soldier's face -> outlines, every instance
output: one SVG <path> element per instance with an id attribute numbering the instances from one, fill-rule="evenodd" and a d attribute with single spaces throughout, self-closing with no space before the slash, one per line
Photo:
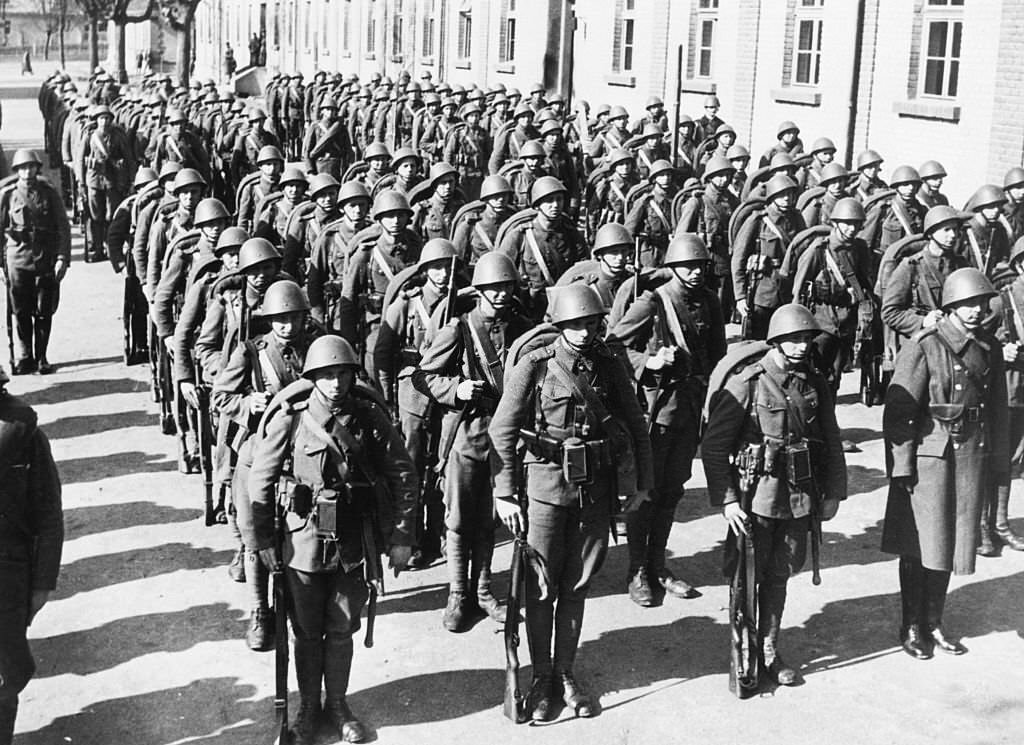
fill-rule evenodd
<path id="1" fill-rule="evenodd" d="M 633 247 L 624 245 L 611 247 L 599 253 L 597 258 L 604 266 L 607 272 L 612 276 L 619 276 L 624 272 L 628 261 L 632 254 Z"/>
<path id="2" fill-rule="evenodd" d="M 682 284 L 689 288 L 697 288 L 704 285 L 707 266 L 707 262 L 703 261 L 689 261 L 671 265 L 672 272 Z"/>
<path id="3" fill-rule="evenodd" d="M 384 230 L 392 235 L 396 235 L 402 231 L 408 224 L 410 218 L 409 214 L 403 211 L 385 213 L 379 217 L 379 221 Z"/>
<path id="4" fill-rule="evenodd" d="M 718 141 L 719 145 L 722 149 L 726 149 L 732 146 L 735 142 L 736 138 L 734 134 L 730 132 L 726 132 L 719 136 Z"/>
<path id="5" fill-rule="evenodd" d="M 829 163 L 833 161 L 834 155 L 834 151 L 830 150 L 824 150 L 816 152 L 816 157 L 819 162 L 824 165 Z"/>
<path id="6" fill-rule="evenodd" d="M 190 188 L 180 189 L 177 193 L 178 204 L 182 208 L 189 211 L 193 211 L 197 205 L 200 198 L 201 191 L 199 187 L 188 187 Z"/>
<path id="7" fill-rule="evenodd" d="M 335 403 L 342 401 L 349 392 L 354 382 L 355 376 L 355 370 L 350 366 L 337 365 L 314 371 L 309 374 L 314 386 L 328 402 Z"/>
<path id="8" fill-rule="evenodd" d="M 405 181 L 408 181 L 412 179 L 416 172 L 416 164 L 414 160 L 410 159 L 404 159 L 395 170 L 396 174 Z"/>
<path id="9" fill-rule="evenodd" d="M 32 182 L 36 180 L 40 171 L 40 166 L 34 163 L 31 163 L 21 166 L 17 170 L 18 180 L 25 182 Z"/>
<path id="10" fill-rule="evenodd" d="M 847 221 L 833 221 L 833 228 L 838 236 L 845 241 L 851 240 L 859 228 L 861 224 L 857 222 Z"/>
<path id="11" fill-rule="evenodd" d="M 541 168 L 542 159 L 538 157 L 529 157 L 522 159 L 527 169 L 531 172 L 536 172 Z"/>
<path id="12" fill-rule="evenodd" d="M 748 158 L 738 158 L 730 161 L 731 164 L 736 171 L 740 173 L 744 173 L 749 162 Z"/>
<path id="13" fill-rule="evenodd" d="M 704 107 L 706 114 L 707 118 L 711 119 L 715 117 L 719 109 L 718 106 L 711 105 Z"/>
<path id="14" fill-rule="evenodd" d="M 955 246 L 958 232 L 954 223 L 948 223 L 939 226 L 933 230 L 930 237 L 932 241 L 945 251 L 949 251 Z"/>
<path id="15" fill-rule="evenodd" d="M 802 332 L 793 334 L 784 337 L 777 342 L 778 348 L 783 356 L 792 364 L 800 364 L 806 360 L 810 352 L 816 334 L 813 332 Z"/>
<path id="16" fill-rule="evenodd" d="M 828 184 L 825 187 L 828 193 L 834 196 L 839 196 L 844 193 L 843 188 L 843 183 L 839 180 L 828 182 Z"/>
<path id="17" fill-rule="evenodd" d="M 342 208 L 344 215 L 353 223 L 359 223 L 366 219 L 370 205 L 368 201 L 360 199 L 354 199 L 346 202 Z"/>
<path id="18" fill-rule="evenodd" d="M 867 179 L 871 180 L 876 179 L 880 170 L 880 164 L 875 164 L 864 167 L 861 172 Z"/>
<path id="19" fill-rule="evenodd" d="M 183 121 L 178 121 L 170 124 L 171 133 L 172 133 L 174 137 L 179 137 L 184 133 L 185 125 Z"/>
<path id="20" fill-rule="evenodd" d="M 511 303 L 515 288 L 514 283 L 510 282 L 479 286 L 478 290 L 482 303 L 491 308 L 496 312 L 502 311 L 511 307 Z"/>
<path id="21" fill-rule="evenodd" d="M 554 220 L 561 216 L 563 209 L 564 199 L 561 193 L 548 196 L 541 200 L 537 205 L 538 211 L 545 217 L 550 220 Z"/>
<path id="22" fill-rule="evenodd" d="M 626 161 L 620 163 L 615 166 L 615 173 L 622 178 L 628 178 L 633 169 L 633 165 L 631 161 Z"/>
<path id="23" fill-rule="evenodd" d="M 386 168 L 388 162 L 388 158 L 373 158 L 368 161 L 369 169 L 377 173 L 383 172 Z"/>
<path id="24" fill-rule="evenodd" d="M 780 139 L 782 143 L 788 146 L 792 145 L 796 139 L 797 135 L 795 131 L 790 130 L 785 132 L 781 135 Z"/>
<path id="25" fill-rule="evenodd" d="M 227 225 L 227 220 L 216 220 L 202 224 L 199 228 L 204 238 L 210 243 L 215 245 L 221 234 Z"/>
<path id="26" fill-rule="evenodd" d="M 294 202 L 298 200 L 304 190 L 302 184 L 295 182 L 290 182 L 282 187 L 283 196 L 289 201 Z"/>
<path id="27" fill-rule="evenodd" d="M 278 274 L 278 262 L 270 260 L 261 262 L 250 267 L 245 270 L 245 274 L 250 285 L 256 290 L 261 292 L 269 285 L 272 278 Z"/>
<path id="28" fill-rule="evenodd" d="M 1024 186 L 1020 185 L 1017 185 L 1007 188 L 1007 194 L 1014 203 L 1020 202 L 1024 197 Z M 942 181 L 941 179 L 932 179 L 928 181 L 938 181 L 937 189 L 941 187 Z"/>
<path id="29" fill-rule="evenodd" d="M 455 187 L 455 180 L 452 178 L 444 178 L 435 185 L 435 192 L 441 200 L 447 200 L 451 197 Z"/>
<path id="30" fill-rule="evenodd" d="M 574 349 L 585 349 L 590 346 L 603 330 L 604 324 L 604 316 L 598 315 L 575 319 L 559 324 L 561 335 L 567 345 Z"/>
<path id="31" fill-rule="evenodd" d="M 315 197 L 315 201 L 318 207 L 323 210 L 329 212 L 335 209 L 337 199 L 338 189 L 334 188 L 330 188 L 319 191 Z"/>
<path id="32" fill-rule="evenodd" d="M 985 297 L 967 300 L 954 306 L 950 310 L 950 314 L 958 318 L 967 329 L 972 330 L 980 327 L 987 316 L 989 312 L 989 299 Z"/>
<path id="33" fill-rule="evenodd" d="M 270 317 L 270 323 L 273 333 L 280 339 L 284 341 L 291 341 L 298 337 L 304 327 L 305 315 L 304 311 L 297 311 L 279 314 Z"/>
<path id="34" fill-rule="evenodd" d="M 996 221 L 1001 211 L 1001 206 L 998 204 L 994 205 L 990 205 L 986 206 L 979 211 L 986 221 L 990 223 Z"/>
<path id="35" fill-rule="evenodd" d="M 657 175 L 654 180 L 655 185 L 663 190 L 667 190 L 671 186 L 673 175 L 669 172 L 664 172 Z"/>
<path id="36" fill-rule="evenodd" d="M 335 113 L 334 109 L 330 108 L 322 108 L 320 114 L 321 112 L 321 120 L 325 123 L 330 123 L 334 120 Z"/>
<path id="37" fill-rule="evenodd" d="M 773 197 L 772 202 L 779 210 L 788 210 L 792 205 L 794 197 L 794 191 L 786 191 Z"/>
<path id="38" fill-rule="evenodd" d="M 920 185 L 916 182 L 907 183 L 899 184 L 896 188 L 898 195 L 905 200 L 908 200 L 914 197 L 918 190 Z"/>
<path id="39" fill-rule="evenodd" d="M 723 171 L 713 175 L 709 179 L 710 183 L 718 189 L 723 189 L 727 186 L 731 179 L 732 174 L 727 171 Z"/>
<path id="40" fill-rule="evenodd" d="M 106 115 L 102 115 L 96 118 L 97 127 L 100 132 L 105 132 L 109 127 L 112 121 L 112 117 Z"/>
<path id="41" fill-rule="evenodd" d="M 283 169 L 283 162 L 276 160 L 259 163 L 259 168 L 262 174 L 267 178 L 273 180 L 277 179 L 280 175 Z"/>
<path id="42" fill-rule="evenodd" d="M 424 269 L 427 278 L 429 282 L 438 288 L 447 288 L 451 274 L 451 261 L 446 259 L 428 263 Z"/>
<path id="43" fill-rule="evenodd" d="M 486 200 L 486 204 L 495 212 L 503 212 L 507 207 L 509 203 L 509 196 L 507 193 L 496 195 Z"/>
<path id="44" fill-rule="evenodd" d="M 220 252 L 220 257 L 224 270 L 233 271 L 237 269 L 239 263 L 238 259 L 240 246 Z"/>

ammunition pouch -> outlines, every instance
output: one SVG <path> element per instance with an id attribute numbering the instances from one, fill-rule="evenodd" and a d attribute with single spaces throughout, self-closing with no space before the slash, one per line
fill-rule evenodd
<path id="1" fill-rule="evenodd" d="M 962 404 L 929 404 L 929 411 L 931 415 L 950 435 L 954 442 L 961 443 L 969 439 L 976 428 L 968 425 L 980 426 L 983 416 L 983 405 L 973 406 L 966 406 Z"/>
<path id="2" fill-rule="evenodd" d="M 384 297 L 382 293 L 373 292 L 371 293 L 365 293 L 360 296 L 365 313 L 378 314 L 382 313 L 383 307 L 383 301 Z"/>
<path id="3" fill-rule="evenodd" d="M 803 492 L 812 492 L 815 480 L 814 463 L 814 448 L 810 441 L 803 439 L 788 444 L 775 439 L 765 438 L 763 443 L 749 445 L 734 456 L 734 463 L 740 474 L 741 488 L 746 491 L 762 476 L 770 476 L 785 480 L 790 486 Z"/>
<path id="4" fill-rule="evenodd" d="M 614 464 L 609 439 L 587 440 L 574 436 L 559 438 L 549 433 L 539 434 L 521 430 L 520 435 L 526 444 L 528 450 L 541 460 L 561 465 L 564 477 L 567 483 L 579 486 L 592 484 L 600 471 Z"/>

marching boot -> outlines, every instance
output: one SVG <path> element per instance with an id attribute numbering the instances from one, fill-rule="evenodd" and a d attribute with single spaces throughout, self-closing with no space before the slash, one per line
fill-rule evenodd
<path id="1" fill-rule="evenodd" d="M 6 696 L 0 699 L 0 745 L 12 745 L 16 716 L 18 708 L 18 698 L 15 696 Z"/>
<path id="2" fill-rule="evenodd" d="M 540 602 L 524 604 L 527 638 L 533 672 L 531 687 L 526 700 L 526 710 L 532 721 L 549 721 L 555 717 L 555 694 L 551 655 L 551 646 L 554 618 L 552 601 L 546 600 Z"/>
<path id="3" fill-rule="evenodd" d="M 249 628 L 246 633 L 246 644 L 252 651 L 269 651 L 275 647 L 275 630 L 276 620 L 269 606 L 268 595 L 268 586 L 269 574 L 256 552 L 245 552 L 246 566 L 245 572 L 246 584 L 252 609 Z"/>
<path id="4" fill-rule="evenodd" d="M 966 654 L 967 650 L 960 642 L 948 639 L 945 635 L 942 628 L 942 619 L 947 592 L 950 579 L 950 572 L 932 570 L 923 568 L 925 593 L 924 608 L 927 632 L 935 648 L 947 654 L 956 655 Z"/>
<path id="5" fill-rule="evenodd" d="M 329 635 L 325 641 L 324 672 L 324 679 L 326 691 L 326 712 L 330 721 L 337 731 L 342 742 L 351 743 L 362 743 L 369 737 L 365 725 L 352 714 L 346 699 L 353 656 L 353 643 L 351 637 L 343 638 Z"/>
<path id="6" fill-rule="evenodd" d="M 996 515 L 996 493 L 989 487 L 985 487 L 983 498 L 980 527 L 980 542 L 976 550 L 977 555 L 985 557 L 997 557 L 1001 555 L 1001 545 L 995 531 Z"/>
<path id="7" fill-rule="evenodd" d="M 554 666 L 556 673 L 556 684 L 559 688 L 564 704 L 579 717 L 588 718 L 597 715 L 597 706 L 594 700 L 575 679 L 573 670 L 581 632 L 587 591 L 582 591 L 560 596 L 555 613 Z"/>
<path id="8" fill-rule="evenodd" d="M 300 697 L 298 710 L 293 718 L 291 729 L 294 745 L 313 745 L 316 736 L 321 710 L 321 684 L 324 672 L 324 644 L 319 638 L 314 640 L 296 638 L 294 644 L 295 668 Z"/>
<path id="9" fill-rule="evenodd" d="M 469 559 L 469 546 L 465 536 L 449 530 L 447 534 L 447 563 L 450 586 L 448 600 L 443 617 L 443 625 L 446 630 L 457 633 L 466 631 L 469 627 L 470 615 L 468 611 L 467 588 L 467 579 Z"/>
<path id="10" fill-rule="evenodd" d="M 246 553 L 244 548 L 238 548 L 235 552 L 231 561 L 228 567 L 228 573 L 230 578 L 235 582 L 242 583 L 246 583 L 246 570 L 245 566 L 246 558 Z"/>
<path id="11" fill-rule="evenodd" d="M 995 526 L 996 535 L 1010 550 L 1024 551 L 1024 538 L 1014 533 L 1008 522 L 1008 502 L 1010 495 L 1010 486 L 998 486 Z"/>
<path id="12" fill-rule="evenodd" d="M 759 632 L 765 671 L 780 686 L 793 686 L 799 683 L 799 675 L 796 670 L 786 663 L 779 652 L 779 638 L 781 630 L 781 620 L 787 594 L 787 587 L 785 583 L 770 584 L 766 582 L 759 587 Z"/>
<path id="13" fill-rule="evenodd" d="M 506 618 L 505 609 L 491 592 L 491 566 L 494 549 L 494 530 L 486 530 L 479 533 L 473 550 L 472 563 L 473 568 L 472 572 L 476 579 L 476 601 L 481 611 L 498 623 L 504 623 Z"/>
<path id="14" fill-rule="evenodd" d="M 922 627 L 925 623 L 925 602 L 926 594 L 924 570 L 917 557 L 901 555 L 899 561 L 899 576 L 902 610 L 902 624 L 900 634 L 900 639 L 903 650 L 910 656 L 919 660 L 931 659 L 933 654 L 930 638 L 925 638 Z"/>
<path id="15" fill-rule="evenodd" d="M 52 324 L 52 316 L 36 316 L 34 324 L 35 355 L 37 368 L 38 372 L 44 375 L 54 373 L 54 367 L 47 361 L 47 354 L 48 346 Z"/>
<path id="16" fill-rule="evenodd" d="M 644 503 L 638 511 L 628 514 L 625 518 L 629 564 L 627 579 L 627 592 L 631 600 L 636 604 L 642 607 L 652 607 L 655 603 L 654 593 L 651 587 L 646 564 L 648 540 L 648 504 Z"/>

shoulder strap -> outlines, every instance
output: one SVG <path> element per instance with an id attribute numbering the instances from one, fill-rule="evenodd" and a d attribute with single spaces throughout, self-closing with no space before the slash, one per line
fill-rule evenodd
<path id="1" fill-rule="evenodd" d="M 471 312 L 464 317 L 464 325 L 468 332 L 475 352 L 487 381 L 500 396 L 503 391 L 504 376 L 502 363 L 489 337 L 476 323 L 473 312 Z"/>
<path id="2" fill-rule="evenodd" d="M 597 394 L 586 380 L 573 375 L 555 356 L 551 356 L 547 367 L 558 379 L 572 391 L 574 396 L 586 403 L 600 422 L 604 425 L 612 419 L 606 407 Z"/>
<path id="3" fill-rule="evenodd" d="M 532 227 L 528 225 L 525 231 L 525 236 L 529 247 L 532 252 L 546 282 L 550 285 L 554 285 L 555 281 L 552 275 L 540 248 L 532 231 Z"/>
<path id="4" fill-rule="evenodd" d="M 691 351 L 685 334 L 684 325 L 696 332 L 687 309 L 676 304 L 663 284 L 656 289 L 656 293 L 662 304 L 662 315 L 673 339 L 677 346 L 689 355 Z"/>
<path id="5" fill-rule="evenodd" d="M 492 240 L 487 235 L 481 226 L 479 220 L 474 223 L 474 231 L 478 236 L 482 240 L 489 250 L 494 250 L 495 247 Z"/>
<path id="6" fill-rule="evenodd" d="M 389 282 L 394 279 L 395 273 L 385 258 L 378 245 L 373 245 L 372 256 L 375 261 Z"/>

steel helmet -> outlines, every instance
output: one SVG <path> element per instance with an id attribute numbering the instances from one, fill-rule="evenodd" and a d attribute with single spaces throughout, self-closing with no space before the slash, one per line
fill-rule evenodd
<path id="1" fill-rule="evenodd" d="M 943 285 L 942 294 L 942 308 L 946 309 L 969 300 L 985 297 L 992 297 L 998 294 L 985 274 L 973 267 L 969 267 L 956 270 L 947 277 Z"/>
<path id="2" fill-rule="evenodd" d="M 663 173 L 675 173 L 675 169 L 669 161 L 664 159 L 657 159 L 650 166 L 648 177 L 651 180 Z"/>
<path id="3" fill-rule="evenodd" d="M 946 205 L 937 205 L 929 209 L 924 218 L 922 231 L 925 236 L 929 236 L 935 230 L 941 226 L 952 222 L 958 225 L 962 223 L 966 216 L 958 210 Z"/>
<path id="4" fill-rule="evenodd" d="M 331 335 L 326 335 L 317 338 L 310 345 L 307 351 L 302 376 L 307 379 L 315 371 L 338 366 L 359 368 L 360 364 L 355 351 L 347 340 L 339 336 Z"/>
<path id="5" fill-rule="evenodd" d="M 1010 187 L 1024 185 L 1024 168 L 1018 167 L 1013 167 L 1005 173 L 1003 188 L 1008 190 Z"/>
<path id="6" fill-rule="evenodd" d="M 140 167 L 137 171 L 133 180 L 133 187 L 138 188 L 158 180 L 158 174 L 153 168 L 147 167 Z"/>
<path id="7" fill-rule="evenodd" d="M 161 167 L 159 174 L 159 179 L 162 183 L 167 180 L 174 179 L 179 172 L 183 170 L 183 166 L 178 161 L 166 161 Z"/>
<path id="8" fill-rule="evenodd" d="M 717 95 L 710 94 L 706 96 L 703 103 L 703 107 L 720 107 L 720 102 Z"/>
<path id="9" fill-rule="evenodd" d="M 279 149 L 273 145 L 265 145 L 259 150 L 256 162 L 259 165 L 266 162 L 277 161 L 284 162 L 284 157 Z"/>
<path id="10" fill-rule="evenodd" d="M 534 113 L 533 110 L 527 102 L 519 102 L 513 112 L 513 119 L 518 119 L 527 115 L 532 121 Z"/>
<path id="11" fill-rule="evenodd" d="M 320 101 L 318 105 L 318 109 L 322 111 L 322 110 L 327 109 L 336 110 L 338 109 L 338 105 L 334 98 L 326 94 Z"/>
<path id="12" fill-rule="evenodd" d="M 792 156 L 787 153 L 776 153 L 771 159 L 769 166 L 770 172 L 775 173 L 788 169 L 795 169 L 796 165 Z"/>
<path id="13" fill-rule="evenodd" d="M 709 160 L 705 166 L 703 177 L 705 182 L 714 175 L 726 172 L 735 172 L 736 168 L 728 158 L 716 152 Z"/>
<path id="14" fill-rule="evenodd" d="M 451 165 L 446 162 L 442 161 L 433 164 L 430 169 L 429 175 L 429 179 L 432 185 L 436 186 L 442 180 L 449 178 L 456 181 L 459 175 L 457 170 Z"/>
<path id="15" fill-rule="evenodd" d="M 310 305 L 305 293 L 298 284 L 290 280 L 280 280 L 270 285 L 267 289 L 260 307 L 260 316 L 271 316 L 297 312 L 305 312 L 310 310 Z"/>
<path id="16" fill-rule="evenodd" d="M 820 137 L 813 142 L 810 149 L 812 155 L 819 152 L 832 151 L 836 151 L 837 149 L 835 143 L 830 139 L 826 137 Z"/>
<path id="17" fill-rule="evenodd" d="M 798 187 L 795 181 L 787 175 L 781 173 L 777 173 L 768 181 L 765 187 L 765 199 L 769 201 L 782 194 L 789 191 L 796 191 Z"/>
<path id="18" fill-rule="evenodd" d="M 478 103 L 473 102 L 471 103 L 467 103 L 463 108 L 461 113 L 463 118 L 467 117 L 471 114 L 475 114 L 479 115 L 482 114 L 482 109 Z"/>
<path id="19" fill-rule="evenodd" d="M 198 226 L 219 220 L 230 220 L 230 215 L 224 204 L 219 199 L 213 198 L 205 198 L 199 202 L 196 208 L 193 223 Z"/>
<path id="20" fill-rule="evenodd" d="M 279 185 L 282 187 L 289 183 L 298 183 L 307 184 L 306 174 L 297 166 L 291 165 L 284 168 L 279 181 Z"/>
<path id="21" fill-rule="evenodd" d="M 238 271 L 244 271 L 257 265 L 269 261 L 281 261 L 281 255 L 269 240 L 257 237 L 247 239 L 240 247 Z"/>
<path id="22" fill-rule="evenodd" d="M 944 178 L 948 175 L 942 164 L 934 160 L 928 160 L 922 164 L 918 170 L 921 179 L 938 178 Z"/>
<path id="23" fill-rule="evenodd" d="M 714 136 L 717 138 L 725 134 L 731 134 L 734 136 L 738 135 L 736 131 L 731 125 L 723 123 L 717 127 Z"/>
<path id="24" fill-rule="evenodd" d="M 828 219 L 832 222 L 838 221 L 863 223 L 866 218 L 864 207 L 859 200 L 849 197 L 838 199 Z"/>
<path id="25" fill-rule="evenodd" d="M 400 162 L 407 160 L 412 160 L 419 164 L 422 160 L 419 154 L 410 147 L 401 147 L 394 152 L 392 160 L 392 166 L 397 167 Z"/>
<path id="26" fill-rule="evenodd" d="M 634 155 L 624 148 L 620 148 L 611 153 L 608 160 L 608 165 L 613 168 L 620 164 L 627 162 L 632 163 L 634 162 Z"/>
<path id="27" fill-rule="evenodd" d="M 987 184 L 982 186 L 975 192 L 970 201 L 971 209 L 976 212 L 987 206 L 1006 204 L 1007 200 L 1005 193 L 1000 187 L 992 184 Z"/>
<path id="28" fill-rule="evenodd" d="M 592 254 L 596 254 L 602 251 L 623 246 L 633 247 L 633 237 L 627 228 L 622 224 L 615 222 L 610 222 L 601 226 L 596 232 L 592 249 Z"/>
<path id="29" fill-rule="evenodd" d="M 1011 250 L 1009 261 L 1011 264 L 1015 261 L 1019 259 L 1024 252 L 1024 237 L 1021 237 L 1015 242 Z"/>
<path id="30" fill-rule="evenodd" d="M 207 184 L 200 173 L 196 170 L 191 168 L 182 168 L 175 176 L 173 190 L 175 194 L 181 190 L 192 187 L 206 188 Z"/>
<path id="31" fill-rule="evenodd" d="M 685 126 L 693 127 L 694 123 L 692 117 L 686 114 L 680 114 L 679 118 L 678 125 L 681 128 Z"/>
<path id="32" fill-rule="evenodd" d="M 331 189 L 339 189 L 340 186 L 337 180 L 329 173 L 323 173 L 315 175 L 309 179 L 309 195 L 314 198 L 321 192 Z"/>
<path id="33" fill-rule="evenodd" d="M 391 159 L 391 154 L 386 144 L 382 142 L 377 141 L 369 144 L 364 153 L 364 160 L 369 160 L 377 158 Z"/>
<path id="34" fill-rule="evenodd" d="M 793 121 L 785 120 L 780 123 L 777 128 L 777 137 L 781 137 L 784 133 L 792 131 L 799 134 L 800 130 L 798 126 Z"/>
<path id="35" fill-rule="evenodd" d="M 678 265 L 686 262 L 709 261 L 711 256 L 703 239 L 695 233 L 679 233 L 670 242 L 663 261 L 664 266 Z"/>
<path id="36" fill-rule="evenodd" d="M 647 99 L 647 101 L 644 108 L 649 109 L 658 106 L 664 106 L 664 101 L 660 97 L 656 96 L 652 96 Z"/>
<path id="37" fill-rule="evenodd" d="M 248 109 L 247 116 L 250 121 L 259 121 L 267 118 L 267 112 L 258 106 L 253 106 Z"/>
<path id="38" fill-rule="evenodd" d="M 896 168 L 893 172 L 890 179 L 890 186 L 894 187 L 901 184 L 920 183 L 921 178 L 917 170 L 907 165 L 903 165 Z"/>
<path id="39" fill-rule="evenodd" d="M 608 311 L 596 290 L 588 284 L 580 283 L 574 283 L 548 289 L 549 299 L 548 315 L 551 323 L 556 325 L 578 319 L 596 316 L 605 316 Z"/>
<path id="40" fill-rule="evenodd" d="M 371 202 L 371 196 L 364 183 L 357 180 L 351 180 L 344 183 L 339 191 L 338 200 L 339 207 L 347 202 L 359 199 Z"/>
<path id="41" fill-rule="evenodd" d="M 434 262 L 446 260 L 450 262 L 452 258 L 458 257 L 458 253 L 454 245 L 450 240 L 443 238 L 433 238 L 426 242 L 422 248 L 419 260 L 417 265 L 417 269 L 423 269 L 426 265 Z"/>
<path id="42" fill-rule="evenodd" d="M 187 120 L 180 108 L 173 107 L 168 107 L 165 113 L 165 117 L 168 124 L 183 123 L 187 121 Z"/>
<path id="43" fill-rule="evenodd" d="M 507 283 L 518 283 L 519 276 L 512 260 L 505 254 L 498 251 L 491 251 L 482 255 L 475 264 L 471 284 L 475 287 Z"/>
<path id="44" fill-rule="evenodd" d="M 381 191 L 373 202 L 372 213 L 372 218 L 377 219 L 388 213 L 399 212 L 403 212 L 411 215 L 412 211 L 407 198 L 404 194 L 392 189 Z"/>
<path id="45" fill-rule="evenodd" d="M 825 185 L 834 181 L 846 181 L 850 175 L 847 170 L 842 164 L 835 162 L 831 162 L 822 168 L 819 183 L 821 185 Z"/>
<path id="46" fill-rule="evenodd" d="M 505 194 L 512 194 L 512 187 L 506 178 L 498 174 L 494 174 L 484 179 L 481 186 L 480 199 L 485 200 Z"/>
<path id="47" fill-rule="evenodd" d="M 884 160 L 878 152 L 870 149 L 866 149 L 857 156 L 856 165 L 857 171 L 873 165 L 880 165 Z"/>
<path id="48" fill-rule="evenodd" d="M 608 122 L 618 119 L 628 119 L 629 115 L 626 109 L 620 105 L 615 105 L 610 108 L 608 118 Z"/>
<path id="49" fill-rule="evenodd" d="M 610 114 L 611 108 L 609 104 L 605 103 L 601 103 L 597 105 L 594 111 L 595 118 L 604 115 Z"/>
<path id="50" fill-rule="evenodd" d="M 738 144 L 734 144 L 728 148 L 726 156 L 730 161 L 734 160 L 743 159 L 749 160 L 751 156 L 749 150 L 745 146 Z"/>
<path id="51" fill-rule="evenodd" d="M 809 332 L 817 334 L 823 330 L 809 309 L 802 305 L 795 303 L 781 305 L 775 310 L 770 319 L 766 339 L 769 343 L 779 341 L 785 337 L 794 334 Z"/>
<path id="52" fill-rule="evenodd" d="M 531 158 L 542 158 L 546 157 L 546 153 L 542 145 L 537 140 L 529 140 L 520 147 L 519 157 L 520 159 Z"/>
<path id="53" fill-rule="evenodd" d="M 93 105 L 90 115 L 94 119 L 104 115 L 113 117 L 113 114 L 109 106 L 102 104 Z"/>
<path id="54" fill-rule="evenodd" d="M 217 255 L 224 251 L 241 247 L 249 238 L 248 232 L 241 228 L 236 226 L 232 226 L 225 229 L 219 237 L 213 252 Z"/>
<path id="55" fill-rule="evenodd" d="M 16 151 L 12 157 L 11 166 L 12 170 L 28 164 L 34 164 L 42 166 L 42 161 L 34 150 L 23 148 Z"/>
<path id="56" fill-rule="evenodd" d="M 662 138 L 665 133 L 657 124 L 648 122 L 650 123 L 645 124 L 642 131 L 641 137 L 647 139 L 645 138 L 655 137 Z"/>
<path id="57" fill-rule="evenodd" d="M 544 122 L 544 123 L 540 129 L 540 133 L 542 136 L 546 136 L 550 134 L 562 134 L 562 127 L 557 119 L 552 118 Z"/>
<path id="58" fill-rule="evenodd" d="M 531 189 L 531 206 L 535 206 L 540 202 L 546 198 L 558 194 L 564 196 L 567 192 L 566 188 L 560 180 L 551 176 L 544 176 L 536 180 Z"/>

